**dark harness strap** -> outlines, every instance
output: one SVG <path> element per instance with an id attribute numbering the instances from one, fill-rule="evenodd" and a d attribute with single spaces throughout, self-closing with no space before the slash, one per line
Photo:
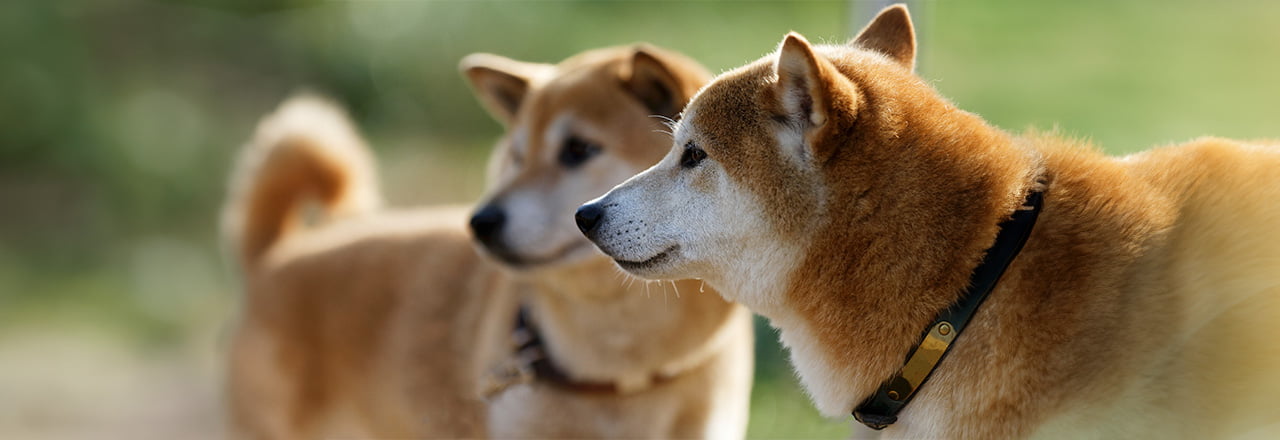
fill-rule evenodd
<path id="1" fill-rule="evenodd" d="M 981 263 L 972 274 L 968 288 L 953 305 L 942 311 L 924 331 L 919 344 L 908 356 L 903 366 L 896 375 L 881 384 L 877 391 L 856 407 L 852 414 L 855 419 L 873 429 L 880 430 L 897 421 L 897 416 L 912 398 L 949 351 L 957 337 L 964 330 L 978 308 L 994 289 L 1002 275 L 1026 243 L 1043 205 L 1043 192 L 1038 190 L 1028 195 L 1023 208 L 1014 212 L 1011 218 L 1001 223 L 999 232 L 994 245 L 986 251 Z"/>

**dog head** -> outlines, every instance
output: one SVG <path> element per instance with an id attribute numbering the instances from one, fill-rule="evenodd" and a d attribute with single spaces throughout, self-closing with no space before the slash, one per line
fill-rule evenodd
<path id="1" fill-rule="evenodd" d="M 574 228 L 573 211 L 578 205 L 604 192 L 659 160 L 669 145 L 665 121 L 676 116 L 692 94 L 709 79 L 709 74 L 698 64 L 680 55 L 647 45 L 589 51 L 554 65 L 521 62 L 490 54 L 474 54 L 462 59 L 461 68 L 482 103 L 507 129 L 494 151 L 489 165 L 489 190 L 470 222 L 475 239 L 490 253 L 513 268 L 525 269 L 569 264 L 599 255 Z"/>
<path id="2" fill-rule="evenodd" d="M 658 164 L 580 208 L 577 217 L 581 231 L 625 270 L 643 278 L 703 278 L 723 293 L 759 312 L 767 312 L 780 303 L 792 272 L 810 255 L 816 237 L 842 221 L 849 229 L 871 214 L 879 215 L 917 201 L 910 188 L 928 185 L 926 181 L 906 182 L 913 169 L 922 169 L 930 159 L 909 146 L 929 131 L 912 125 L 931 114 L 959 112 L 912 73 L 915 49 L 914 32 L 904 6 L 887 8 L 847 45 L 815 46 L 796 33 L 787 34 L 776 53 L 719 76 L 695 96 L 674 128 L 674 146 Z M 907 190 L 901 190 L 889 183 L 897 178 Z"/>

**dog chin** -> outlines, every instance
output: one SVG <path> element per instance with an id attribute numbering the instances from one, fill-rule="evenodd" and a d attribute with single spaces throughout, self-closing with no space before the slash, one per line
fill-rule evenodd
<path id="1" fill-rule="evenodd" d="M 519 252 L 504 248 L 497 249 L 486 246 L 482 246 L 486 252 L 507 268 L 519 272 L 530 272 L 569 265 L 589 259 L 595 253 L 590 243 L 585 241 L 575 241 L 550 252 L 536 254 Z"/>
<path id="2" fill-rule="evenodd" d="M 615 263 L 625 271 L 640 278 L 653 279 L 671 279 L 680 278 L 673 273 L 678 268 L 681 258 L 679 245 L 675 245 L 641 260 L 634 260 L 614 257 Z"/>

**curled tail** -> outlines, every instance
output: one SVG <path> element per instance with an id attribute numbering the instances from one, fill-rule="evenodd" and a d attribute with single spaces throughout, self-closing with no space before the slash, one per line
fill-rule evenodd
<path id="1" fill-rule="evenodd" d="M 374 163 L 368 148 L 343 111 L 328 101 L 312 96 L 296 96 L 287 100 L 274 112 L 261 120 L 253 137 L 240 153 L 230 181 L 229 197 L 224 207 L 222 221 L 224 238 L 236 254 L 245 273 L 251 273 L 263 255 L 284 236 L 301 224 L 302 209 L 313 202 L 325 218 L 364 213 L 376 209 L 381 203 Z"/>

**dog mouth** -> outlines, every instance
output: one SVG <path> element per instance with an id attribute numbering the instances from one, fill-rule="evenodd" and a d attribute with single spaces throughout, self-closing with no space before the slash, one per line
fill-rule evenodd
<path id="1" fill-rule="evenodd" d="M 675 245 L 649 258 L 642 261 L 632 261 L 614 258 L 614 260 L 618 266 L 627 271 L 634 272 L 656 267 L 666 263 L 673 259 L 674 254 L 679 250 L 679 245 Z"/>

